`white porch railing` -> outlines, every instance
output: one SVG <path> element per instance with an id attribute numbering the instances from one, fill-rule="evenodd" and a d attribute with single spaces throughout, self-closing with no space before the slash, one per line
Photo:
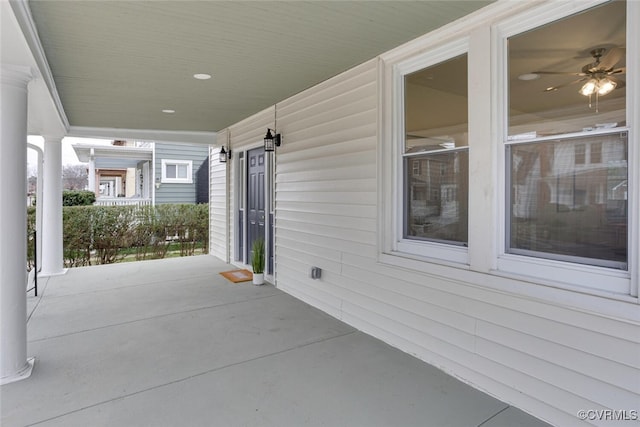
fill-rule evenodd
<path id="1" fill-rule="evenodd" d="M 94 205 L 99 206 L 151 206 L 151 199 L 144 199 L 140 198 L 136 199 L 120 198 L 99 198 L 95 201 Z"/>

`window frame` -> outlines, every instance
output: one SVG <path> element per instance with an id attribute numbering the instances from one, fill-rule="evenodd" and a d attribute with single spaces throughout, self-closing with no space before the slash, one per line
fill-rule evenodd
<path id="1" fill-rule="evenodd" d="M 172 183 L 191 184 L 193 183 L 192 168 L 193 161 L 191 160 L 161 159 L 161 183 Z M 177 177 L 178 173 L 178 169 L 180 165 L 187 165 L 187 178 L 181 178 Z M 176 165 L 176 178 L 167 177 L 167 166 L 171 166 Z"/>
<path id="2" fill-rule="evenodd" d="M 405 225 L 405 202 L 406 180 L 404 175 L 405 159 L 416 155 L 405 155 L 405 79 L 407 75 L 463 55 L 469 56 L 469 37 L 460 37 L 454 40 L 444 43 L 400 61 L 394 64 L 391 71 L 392 89 L 391 105 L 392 117 L 392 163 L 391 167 L 393 176 L 391 226 L 391 238 L 386 248 L 386 253 L 432 262 L 468 266 L 468 247 L 464 245 L 437 241 L 408 239 L 404 237 Z M 420 153 L 425 155 L 453 151 L 469 150 L 467 146 L 451 149 Z M 470 79 L 467 78 L 467 87 Z M 466 107 L 469 109 L 469 100 Z"/>
<path id="3" fill-rule="evenodd" d="M 504 3 L 498 2 L 486 8 L 486 13 L 445 26 L 380 56 L 377 68 L 378 83 L 377 166 L 377 222 L 376 263 L 385 267 L 463 282 L 485 289 L 603 313 L 614 316 L 631 316 L 637 303 L 640 278 L 640 177 L 640 136 L 637 128 L 640 121 L 640 97 L 638 93 L 640 76 L 640 25 L 640 2 L 627 2 L 627 108 L 629 189 L 628 272 L 623 272 L 581 264 L 505 254 L 505 142 L 507 131 L 507 83 L 506 41 L 508 37 L 604 3 L 609 0 L 584 0 L 580 2 Z M 398 219 L 402 220 L 404 211 L 402 204 L 398 204 L 399 165 L 401 161 L 398 135 L 402 136 L 402 128 L 398 130 L 398 113 L 403 106 L 402 99 L 398 99 L 396 75 L 398 64 L 411 62 L 412 57 L 427 56 L 433 58 L 448 41 L 467 39 L 468 64 L 476 69 L 469 77 L 469 164 L 471 179 L 469 185 L 469 245 L 466 263 L 448 262 L 446 256 L 435 258 L 399 251 L 396 243 Z M 611 280 L 621 285 L 618 293 L 605 286 Z M 550 273 L 563 270 L 568 280 Z"/>
<path id="4" fill-rule="evenodd" d="M 509 94 L 508 83 L 508 54 L 507 41 L 511 37 L 606 3 L 608 0 L 588 0 L 590 1 L 541 5 L 510 17 L 494 26 L 494 69 L 497 79 L 495 102 L 492 107 L 496 118 L 496 139 L 499 169 L 497 192 L 498 231 L 496 273 L 563 288 L 610 296 L 615 295 L 638 297 L 638 269 L 639 259 L 638 240 L 630 236 L 638 236 L 640 196 L 638 189 L 640 150 L 638 146 L 637 124 L 633 119 L 638 115 L 637 79 L 639 74 L 637 68 L 639 61 L 637 52 L 639 47 L 637 40 L 639 32 L 632 23 L 637 21 L 640 15 L 640 6 L 631 1 L 627 1 L 627 30 L 626 34 L 627 70 L 626 127 L 615 129 L 628 132 L 628 175 L 629 189 L 627 245 L 627 270 L 596 266 L 509 253 L 507 244 L 509 213 L 507 179 L 510 166 L 507 159 Z M 594 131 L 562 135 L 562 139 L 574 136 L 594 136 Z M 589 160 L 586 151 L 585 146 L 585 163 Z"/>
<path id="5" fill-rule="evenodd" d="M 509 243 L 512 231 L 508 224 L 508 218 L 513 202 L 511 196 L 510 185 L 512 182 L 511 171 L 508 163 L 506 166 L 506 175 L 505 204 L 507 223 L 505 223 L 506 230 L 505 235 L 505 250 L 510 254 L 520 255 L 579 264 L 583 265 L 604 267 L 624 271 L 628 270 L 629 259 L 625 262 L 592 258 L 588 258 L 576 255 L 560 254 L 551 252 L 537 251 L 528 249 L 509 247 Z M 570 143 L 577 138 L 587 137 L 610 136 L 617 134 L 626 134 L 627 146 L 628 144 L 628 128 L 624 127 L 599 131 L 572 133 L 543 137 L 528 140 L 508 141 L 503 145 L 507 153 L 519 145 L 525 145 L 543 143 L 551 141 L 561 140 L 560 144 Z M 602 142 L 582 142 L 572 146 L 577 157 L 577 152 L 576 148 L 582 147 L 582 162 L 575 164 L 583 167 L 587 164 L 586 160 L 587 147 L 596 144 L 602 144 Z M 574 208 L 576 205 L 576 194 L 573 192 L 572 196 Z M 508 156 L 505 152 L 505 161 L 508 162 Z"/>

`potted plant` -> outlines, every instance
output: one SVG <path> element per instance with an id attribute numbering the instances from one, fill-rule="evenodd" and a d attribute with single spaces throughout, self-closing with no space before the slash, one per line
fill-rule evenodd
<path id="1" fill-rule="evenodd" d="M 252 249 L 253 253 L 251 263 L 252 261 L 253 277 L 253 285 L 264 285 L 264 276 L 265 254 L 265 246 L 263 238 L 258 238 L 253 242 Z"/>

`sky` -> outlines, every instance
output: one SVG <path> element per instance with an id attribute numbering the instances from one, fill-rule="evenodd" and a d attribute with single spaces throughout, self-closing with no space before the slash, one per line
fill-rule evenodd
<path id="1" fill-rule="evenodd" d="M 72 144 L 89 144 L 110 145 L 113 140 L 83 138 L 65 137 L 62 141 L 62 166 L 66 165 L 83 164 L 83 163 L 79 161 L 72 147 Z M 27 155 L 28 171 L 33 171 L 34 173 L 37 169 L 37 152 L 32 149 L 27 149 Z M 28 142 L 38 146 L 42 148 L 44 144 L 44 139 L 40 136 L 28 135 Z"/>

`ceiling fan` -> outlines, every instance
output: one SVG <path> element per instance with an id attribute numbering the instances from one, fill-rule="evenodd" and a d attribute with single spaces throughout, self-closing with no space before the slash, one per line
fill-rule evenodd
<path id="1" fill-rule="evenodd" d="M 532 75 L 550 74 L 557 75 L 571 75 L 580 77 L 579 79 L 563 84 L 556 86 L 547 87 L 544 91 L 551 92 L 576 83 L 585 82 L 579 91 L 580 94 L 591 97 L 591 95 L 602 96 L 606 95 L 612 91 L 617 87 L 622 87 L 622 82 L 616 79 L 614 75 L 624 74 L 626 71 L 626 67 L 614 68 L 623 58 L 625 54 L 625 48 L 619 47 L 609 49 L 603 48 L 595 48 L 590 51 L 591 56 L 594 58 L 594 62 L 584 65 L 580 72 L 575 73 L 569 72 L 543 71 L 534 71 Z"/>

